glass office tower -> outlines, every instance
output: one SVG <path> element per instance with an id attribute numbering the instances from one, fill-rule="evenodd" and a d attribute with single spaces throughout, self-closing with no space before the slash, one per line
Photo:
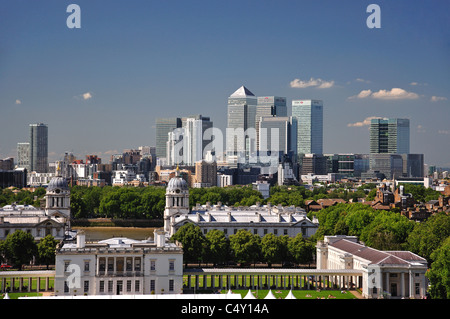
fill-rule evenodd
<path id="1" fill-rule="evenodd" d="M 39 173 L 46 173 L 48 170 L 48 128 L 46 124 L 40 123 L 35 124 L 30 124 L 30 153 L 29 157 L 30 161 L 30 170 L 35 171 Z"/>
<path id="2" fill-rule="evenodd" d="M 372 119 L 370 129 L 370 154 L 377 154 L 388 153 L 393 154 L 410 154 L 410 124 L 409 119 L 389 118 L 385 118 L 383 119 Z"/>
<path id="3" fill-rule="evenodd" d="M 228 98 L 227 121 L 226 147 L 227 161 L 239 159 L 238 160 L 243 161 L 243 158 L 248 158 L 249 153 L 256 151 L 256 135 L 255 122 L 257 102 L 256 96 L 244 86 L 242 86 L 237 90 Z M 250 129 L 254 129 L 253 134 L 252 133 Z M 245 133 L 250 133 L 246 137 Z"/>
<path id="4" fill-rule="evenodd" d="M 323 154 L 323 102 L 320 100 L 292 100 L 292 116 L 297 119 L 297 153 L 299 157 L 302 154 Z"/>
<path id="5" fill-rule="evenodd" d="M 175 117 L 173 118 L 156 118 L 156 156 L 159 158 L 166 158 L 168 135 L 169 132 L 173 132 L 174 129 L 182 127 L 182 119 Z"/>
<path id="6" fill-rule="evenodd" d="M 257 149 L 259 149 L 259 124 L 261 117 L 273 116 L 282 117 L 287 117 L 287 110 L 286 99 L 285 97 L 271 96 L 261 96 L 257 98 L 256 118 L 255 122 L 257 141 Z"/>

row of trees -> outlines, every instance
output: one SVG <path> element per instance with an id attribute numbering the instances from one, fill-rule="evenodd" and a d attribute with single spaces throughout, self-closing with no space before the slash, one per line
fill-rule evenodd
<path id="1" fill-rule="evenodd" d="M 33 236 L 29 233 L 17 229 L 14 233 L 8 234 L 5 240 L 0 241 L 0 261 L 9 263 L 14 268 L 21 270 L 23 265 L 28 264 L 33 260 L 37 264 L 47 265 L 47 267 L 55 262 L 55 250 L 58 242 L 50 235 L 48 235 L 36 243 Z"/>
<path id="2" fill-rule="evenodd" d="M 184 255 L 183 258 L 186 265 L 189 263 L 212 263 L 216 266 L 234 262 L 244 265 L 259 263 L 267 263 L 270 268 L 272 264 L 282 264 L 286 265 L 287 263 L 304 264 L 312 262 L 315 249 L 315 244 L 311 241 L 304 238 L 300 234 L 293 238 L 286 236 L 279 236 L 269 233 L 262 237 L 252 234 L 250 231 L 242 229 L 227 238 L 223 231 L 217 230 L 211 230 L 205 236 L 198 226 L 189 223 L 182 226 L 171 238 L 182 243 Z"/>

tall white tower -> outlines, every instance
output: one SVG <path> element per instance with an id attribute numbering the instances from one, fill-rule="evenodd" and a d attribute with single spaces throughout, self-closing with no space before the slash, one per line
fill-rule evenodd
<path id="1" fill-rule="evenodd" d="M 166 204 L 164 214 L 164 231 L 168 232 L 170 237 L 174 234 L 173 221 L 175 216 L 179 214 L 185 214 L 189 213 L 189 188 L 187 183 L 179 174 L 179 169 L 177 168 L 176 176 L 170 180 L 166 189 Z"/>
<path id="2" fill-rule="evenodd" d="M 54 177 L 49 183 L 45 197 L 46 201 L 45 208 L 45 212 L 47 216 L 52 216 L 57 218 L 61 218 L 62 222 L 70 223 L 70 189 L 67 182 L 65 178 L 61 177 Z"/>

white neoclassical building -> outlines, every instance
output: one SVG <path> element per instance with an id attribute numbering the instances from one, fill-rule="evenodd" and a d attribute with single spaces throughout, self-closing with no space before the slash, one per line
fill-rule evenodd
<path id="1" fill-rule="evenodd" d="M 181 246 L 176 243 L 171 243 L 167 240 L 166 233 L 161 230 L 154 230 L 154 240 L 139 241 L 127 238 L 113 238 L 93 243 L 86 243 L 85 236 L 82 232 L 77 233 L 77 243 L 65 243 L 56 249 L 55 278 L 55 296 L 80 296 L 123 295 L 178 294 L 182 293 L 183 283 L 183 254 Z"/>
<path id="2" fill-rule="evenodd" d="M 352 236 L 325 236 L 324 240 L 317 243 L 317 269 L 349 269 L 360 270 L 363 275 L 353 278 L 353 283 L 357 286 L 362 288 L 362 295 L 366 298 L 405 298 L 416 299 L 425 297 L 427 286 L 427 281 L 425 275 L 427 268 L 427 260 L 409 251 L 382 251 L 371 248 L 359 243 L 356 237 Z"/>
<path id="3" fill-rule="evenodd" d="M 248 207 L 230 207 L 219 203 L 216 205 L 198 205 L 189 210 L 189 190 L 187 182 L 184 179 L 177 175 L 169 181 L 166 191 L 166 205 L 164 213 L 164 227 L 165 231 L 172 235 L 181 227 L 187 223 L 191 223 L 200 227 L 203 233 L 205 234 L 214 229 L 220 230 L 224 232 L 226 236 L 232 235 L 241 229 L 245 229 L 261 237 L 268 233 L 272 233 L 276 235 L 286 235 L 293 237 L 300 233 L 305 237 L 309 237 L 315 234 L 319 225 L 318 221 L 315 217 L 312 221 L 306 216 L 306 211 L 298 207 L 289 207 L 265 205 L 255 205 Z"/>
<path id="4" fill-rule="evenodd" d="M 0 209 L 0 240 L 6 239 L 7 235 L 14 232 L 19 229 L 32 234 L 35 239 L 39 240 L 49 234 L 58 240 L 64 239 L 66 228 L 70 228 L 70 190 L 66 180 L 61 177 L 54 177 L 48 185 L 45 197 L 45 205 L 44 209 L 36 208 L 30 205 L 18 205 L 14 204 L 5 206 Z"/>

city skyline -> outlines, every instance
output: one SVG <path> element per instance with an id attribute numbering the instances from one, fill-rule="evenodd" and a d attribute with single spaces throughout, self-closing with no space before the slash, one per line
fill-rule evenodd
<path id="1" fill-rule="evenodd" d="M 48 125 L 48 142 L 49 162 L 62 159 L 65 151 L 72 151 L 79 159 L 90 153 L 105 159 L 125 149 L 146 145 L 156 146 L 155 119 L 200 114 L 210 117 L 215 126 L 226 132 L 227 97 L 243 84 L 257 96 L 286 96 L 289 116 L 293 99 L 318 99 L 324 102 L 323 153 L 369 153 L 369 128 L 372 117 L 410 119 L 411 153 L 425 155 L 425 164 L 450 167 L 449 85 L 450 81 L 449 4 L 437 1 L 375 1 L 381 7 L 381 29 L 371 29 L 366 26 L 368 1 L 354 2 L 319 1 L 315 2 L 285 1 L 274 3 L 266 1 L 230 2 L 225 3 L 200 1 L 162 3 L 154 1 L 138 1 L 125 5 L 116 1 L 99 2 L 75 1 L 81 7 L 81 29 L 69 29 L 66 24 L 68 2 L 25 1 L 2 3 L 0 13 L 1 58 L 0 64 L 0 158 L 14 157 L 17 164 L 17 144 L 28 140 L 29 124 L 42 122 Z"/>

